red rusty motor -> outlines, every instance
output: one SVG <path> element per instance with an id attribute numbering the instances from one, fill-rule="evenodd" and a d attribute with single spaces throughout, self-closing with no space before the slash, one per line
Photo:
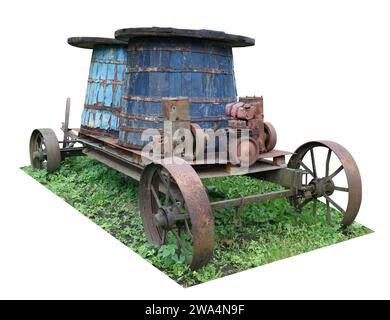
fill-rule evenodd
<path id="1" fill-rule="evenodd" d="M 258 110 L 256 105 L 239 101 L 240 102 L 231 103 L 227 104 L 225 110 L 227 115 L 229 115 L 234 118 L 238 119 L 249 120 L 254 119 L 258 114 L 257 115 Z M 263 118 L 263 116 L 261 113 L 260 117 Z"/>
<path id="2" fill-rule="evenodd" d="M 275 128 L 269 122 L 264 122 L 263 105 L 263 97 L 257 97 L 240 97 L 238 102 L 231 103 L 227 104 L 225 110 L 227 115 L 231 116 L 234 119 L 229 121 L 229 127 L 235 130 L 240 131 L 248 128 L 250 137 L 254 139 L 258 145 L 259 153 L 268 152 L 274 149 L 277 141 L 277 136 Z"/>

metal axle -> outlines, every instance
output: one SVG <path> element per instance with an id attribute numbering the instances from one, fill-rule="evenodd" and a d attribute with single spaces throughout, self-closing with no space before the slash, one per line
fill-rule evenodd
<path id="1" fill-rule="evenodd" d="M 210 203 L 212 209 L 217 209 L 233 207 L 250 204 L 253 203 L 257 202 L 273 200 L 274 199 L 288 197 L 294 195 L 294 191 L 290 189 L 286 189 L 286 190 L 267 193 L 268 194 L 260 194 L 247 196 L 245 197 L 219 201 Z"/>

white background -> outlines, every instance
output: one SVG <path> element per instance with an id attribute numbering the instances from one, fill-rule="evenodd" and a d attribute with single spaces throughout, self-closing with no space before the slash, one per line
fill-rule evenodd
<path id="1" fill-rule="evenodd" d="M 2 131 L 0 197 L 0 298 L 197 298 L 390 298 L 389 166 L 390 50 L 390 10 L 387 1 L 204 1 L 200 0 L 186 1 L 16 1 L 2 2 L 0 14 L 1 50 L 1 127 Z M 120 27 L 168 26 L 182 28 L 213 29 L 256 38 L 256 47 L 235 49 L 235 69 L 239 95 L 264 95 L 266 119 L 274 124 L 278 132 L 278 148 L 292 151 L 304 142 L 315 139 L 335 140 L 348 148 L 359 165 L 363 181 L 363 203 L 357 220 L 376 231 L 370 235 L 240 273 L 185 290 L 17 168 L 28 164 L 28 141 L 31 130 L 38 127 L 53 127 L 57 132 L 63 117 L 66 96 L 72 97 L 71 125 L 78 128 L 84 98 L 91 51 L 68 46 L 65 39 L 71 36 L 111 36 Z"/>

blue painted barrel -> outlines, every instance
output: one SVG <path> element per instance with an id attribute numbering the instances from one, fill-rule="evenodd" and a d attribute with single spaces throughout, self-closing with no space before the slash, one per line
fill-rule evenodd
<path id="1" fill-rule="evenodd" d="M 117 137 L 119 130 L 119 117 L 121 106 L 121 99 L 127 61 L 126 43 L 114 39 L 82 37 L 68 38 L 68 43 L 78 47 L 92 49 L 92 55 L 89 73 L 87 89 L 84 107 L 82 115 L 80 132 L 85 134 L 104 135 Z"/>
<path id="2" fill-rule="evenodd" d="M 141 148 L 148 142 L 141 140 L 142 131 L 149 128 L 163 130 L 162 97 L 188 97 L 190 104 L 190 121 L 198 124 L 203 128 L 217 129 L 227 127 L 228 118 L 225 113 L 225 104 L 236 101 L 237 95 L 233 63 L 232 46 L 243 46 L 243 40 L 233 43 L 230 38 L 226 41 L 228 35 L 218 32 L 203 30 L 201 36 L 197 36 L 200 31 L 171 29 L 175 34 L 170 31 L 166 33 L 163 28 L 137 28 L 135 29 L 124 29 L 116 31 L 116 37 L 128 42 L 127 54 L 128 54 L 124 88 L 122 96 L 122 108 L 120 116 L 119 141 L 120 145 L 132 148 Z M 223 35 L 224 40 L 216 39 L 216 35 Z"/>

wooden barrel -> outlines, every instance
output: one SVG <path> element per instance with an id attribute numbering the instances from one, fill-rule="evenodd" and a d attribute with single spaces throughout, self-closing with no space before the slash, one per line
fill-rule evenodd
<path id="1" fill-rule="evenodd" d="M 89 73 L 87 89 L 84 107 L 82 115 L 80 132 L 85 134 L 106 135 L 117 137 L 119 130 L 119 117 L 121 105 L 122 88 L 123 86 L 127 60 L 126 43 L 115 39 L 103 38 L 79 37 L 75 37 L 67 39 L 70 45 L 82 48 L 93 49 Z"/>
<path id="2" fill-rule="evenodd" d="M 204 30 L 197 31 L 166 28 L 135 28 L 118 30 L 115 34 L 117 38 L 128 42 L 127 52 L 128 56 L 124 88 L 122 96 L 122 108 L 120 116 L 119 144 L 126 147 L 135 148 L 141 148 L 148 142 L 141 140 L 142 131 L 149 128 L 163 130 L 162 99 L 166 97 L 188 97 L 190 104 L 189 109 L 190 121 L 196 123 L 202 128 L 208 128 L 217 129 L 227 127 L 228 118 L 225 113 L 225 105 L 236 100 L 237 96 L 233 64 L 232 47 L 253 45 L 255 40 L 238 36 L 228 35 L 224 33 Z"/>

